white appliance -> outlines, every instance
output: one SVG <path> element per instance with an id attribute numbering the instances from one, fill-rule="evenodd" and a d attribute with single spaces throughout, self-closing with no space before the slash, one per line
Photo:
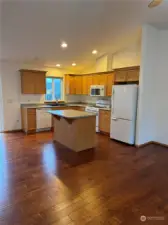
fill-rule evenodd
<path id="1" fill-rule="evenodd" d="M 96 103 L 96 107 L 104 108 L 109 109 L 110 109 L 111 105 L 111 102 L 108 100 L 97 100 Z"/>
<path id="2" fill-rule="evenodd" d="M 97 133 L 98 131 L 99 133 L 99 108 L 94 107 L 90 106 L 86 106 L 85 109 L 86 113 L 87 112 L 95 113 L 96 115 L 96 128 L 95 128 Z"/>
<path id="3" fill-rule="evenodd" d="M 91 85 L 90 88 L 90 96 L 105 96 L 105 86 L 103 85 Z"/>
<path id="4" fill-rule="evenodd" d="M 47 130 L 51 129 L 52 123 L 52 117 L 50 113 L 49 115 L 48 111 L 52 109 L 48 108 L 37 108 L 36 111 L 36 130 L 39 131 L 43 130 Z"/>
<path id="5" fill-rule="evenodd" d="M 113 88 L 112 92 L 113 94 L 111 99 L 112 103 L 111 119 L 111 123 L 110 138 L 111 138 L 130 144 L 134 144 L 135 142 L 135 132 L 136 120 L 137 106 L 138 86 L 136 85 L 114 85 Z"/>

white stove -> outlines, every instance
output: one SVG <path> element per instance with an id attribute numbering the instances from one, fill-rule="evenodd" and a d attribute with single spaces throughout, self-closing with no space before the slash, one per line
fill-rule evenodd
<path id="1" fill-rule="evenodd" d="M 88 112 L 95 113 L 96 115 L 96 132 L 99 132 L 99 110 L 102 108 L 110 108 L 110 104 L 108 100 L 98 100 L 97 102 L 96 100 L 96 104 L 95 108 L 94 106 L 86 106 L 85 111 Z"/>
<path id="2" fill-rule="evenodd" d="M 99 132 L 99 108 L 94 107 L 90 106 L 86 106 L 85 109 L 86 113 L 87 112 L 95 113 L 96 115 L 96 132 Z"/>

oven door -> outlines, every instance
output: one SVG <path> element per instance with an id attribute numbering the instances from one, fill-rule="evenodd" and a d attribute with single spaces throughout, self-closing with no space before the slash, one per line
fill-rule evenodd
<path id="1" fill-rule="evenodd" d="M 99 88 L 91 88 L 90 91 L 90 96 L 101 96 L 101 89 Z"/>

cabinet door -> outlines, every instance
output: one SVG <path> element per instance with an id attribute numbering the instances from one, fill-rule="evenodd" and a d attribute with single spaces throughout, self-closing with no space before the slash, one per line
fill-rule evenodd
<path id="1" fill-rule="evenodd" d="M 115 82 L 126 82 L 127 80 L 127 70 L 122 70 L 124 71 L 115 71 Z"/>
<path id="2" fill-rule="evenodd" d="M 24 94 L 35 94 L 35 84 L 34 80 L 35 78 L 34 74 L 36 73 L 30 72 L 26 72 L 25 70 L 25 72 L 21 74 L 21 93 Z"/>
<path id="3" fill-rule="evenodd" d="M 127 81 L 135 81 L 133 82 L 139 81 L 139 69 L 131 69 L 133 70 L 128 70 L 127 75 Z"/>
<path id="4" fill-rule="evenodd" d="M 82 94 L 82 76 L 78 75 L 79 76 L 75 76 L 75 81 L 76 91 L 77 96 L 78 95 Z"/>
<path id="5" fill-rule="evenodd" d="M 45 73 L 34 73 L 35 90 L 35 94 L 46 94 L 46 78 Z"/>
<path id="6" fill-rule="evenodd" d="M 107 96 L 111 96 L 112 94 L 112 87 L 114 83 L 114 73 L 110 73 L 112 74 L 107 74 L 106 87 L 106 94 Z"/>
<path id="7" fill-rule="evenodd" d="M 87 77 L 87 95 L 90 95 L 90 87 L 92 84 L 92 77 L 93 76 L 89 75 Z"/>
<path id="8" fill-rule="evenodd" d="M 70 94 L 70 76 L 69 75 L 65 75 L 64 78 L 64 85 L 65 93 L 66 95 Z"/>
<path id="9" fill-rule="evenodd" d="M 98 75 L 99 83 L 99 85 L 106 85 L 107 79 L 107 75 L 105 74 L 101 74 L 103 75 Z"/>
<path id="10" fill-rule="evenodd" d="M 98 75 L 94 74 L 96 75 L 92 75 L 92 85 L 99 85 L 99 79 Z"/>
<path id="11" fill-rule="evenodd" d="M 28 131 L 35 130 L 36 130 L 36 109 L 27 109 L 27 129 Z"/>
<path id="12" fill-rule="evenodd" d="M 111 111 L 101 110 L 99 112 L 99 130 L 106 133 L 110 133 L 110 121 Z"/>
<path id="13" fill-rule="evenodd" d="M 76 89 L 75 84 L 76 86 L 75 77 L 76 76 L 69 76 L 69 93 L 70 95 L 74 95 L 76 93 Z"/>
<path id="14" fill-rule="evenodd" d="M 87 89 L 87 84 L 88 80 L 86 75 L 83 76 L 82 85 L 82 91 L 83 95 L 87 95 L 88 90 Z"/>

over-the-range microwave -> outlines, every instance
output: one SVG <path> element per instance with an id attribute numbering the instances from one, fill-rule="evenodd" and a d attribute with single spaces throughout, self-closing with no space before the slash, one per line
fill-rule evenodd
<path id="1" fill-rule="evenodd" d="M 90 96 L 105 96 L 105 86 L 103 85 L 91 85 L 90 88 Z"/>

